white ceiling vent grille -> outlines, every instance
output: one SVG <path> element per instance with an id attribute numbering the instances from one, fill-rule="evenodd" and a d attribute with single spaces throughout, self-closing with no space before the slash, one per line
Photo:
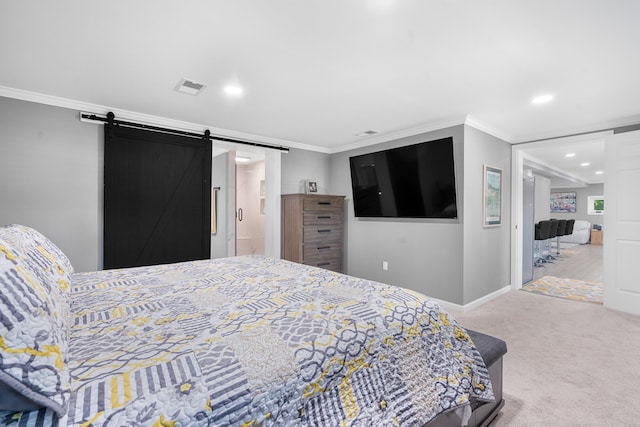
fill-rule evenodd
<path id="1" fill-rule="evenodd" d="M 362 137 L 371 136 L 376 134 L 380 132 L 379 131 L 373 130 L 369 130 L 356 134 L 356 136 Z"/>
<path id="2" fill-rule="evenodd" d="M 198 95 L 207 85 L 188 79 L 182 78 L 180 82 L 175 89 L 180 92 L 192 95 Z"/>

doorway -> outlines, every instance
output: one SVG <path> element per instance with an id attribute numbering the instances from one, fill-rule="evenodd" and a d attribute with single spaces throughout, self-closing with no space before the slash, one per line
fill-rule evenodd
<path id="1" fill-rule="evenodd" d="M 281 152 L 277 150 L 248 147 L 218 141 L 214 141 L 212 181 L 213 193 L 212 202 L 211 258 L 228 257 L 243 254 L 262 254 L 276 258 L 280 257 L 280 232 Z"/>
<path id="2" fill-rule="evenodd" d="M 548 194 L 544 197 L 538 197 L 538 179 L 535 184 L 536 192 L 534 223 L 541 219 L 557 218 L 562 219 L 577 218 L 593 224 L 603 224 L 604 216 L 595 217 L 587 214 L 587 196 L 596 193 L 603 193 L 603 177 L 585 179 L 561 167 L 563 161 L 568 161 L 564 154 L 583 149 L 592 153 L 590 157 L 604 157 L 604 139 L 613 132 L 606 131 L 590 134 L 515 145 L 512 149 L 512 199 L 514 203 L 512 222 L 516 225 L 512 238 L 512 283 L 514 289 L 520 289 L 522 284 L 526 283 L 524 271 L 530 269 L 525 266 L 529 256 L 524 249 L 529 247 L 531 242 L 527 242 L 527 227 L 525 223 L 525 179 L 532 174 L 540 179 Z M 550 212 L 550 192 L 569 191 L 577 194 L 577 212 L 559 214 Z M 585 255 L 585 264 L 593 265 L 597 262 L 602 265 L 602 248 L 592 248 L 586 247 L 585 250 L 594 249 Z M 586 169 L 590 169 L 584 159 L 576 163 Z M 599 144 L 601 145 L 600 154 L 590 151 Z M 601 269 L 599 274 L 594 274 L 593 281 L 601 281 Z M 590 271 L 577 264 L 575 271 Z M 583 276 L 580 280 L 590 280 Z M 543 215 L 540 209 L 546 209 Z M 534 280 L 538 274 L 534 274 Z"/>
<path id="3" fill-rule="evenodd" d="M 265 189 L 266 185 L 265 176 L 265 161 L 259 156 L 249 156 L 243 153 L 237 153 L 236 159 L 236 255 L 264 255 L 265 251 L 264 245 L 265 237 Z"/>

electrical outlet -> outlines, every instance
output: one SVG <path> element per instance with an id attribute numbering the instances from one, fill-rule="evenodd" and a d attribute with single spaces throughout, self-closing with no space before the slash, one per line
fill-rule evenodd
<path id="1" fill-rule="evenodd" d="M 383 270 L 386 270 L 384 271 L 388 270 L 388 263 L 387 261 L 383 261 L 382 266 Z"/>

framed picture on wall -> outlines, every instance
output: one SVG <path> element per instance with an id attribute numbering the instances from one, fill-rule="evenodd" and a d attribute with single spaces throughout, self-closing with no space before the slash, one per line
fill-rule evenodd
<path id="1" fill-rule="evenodd" d="M 484 165 L 483 172 L 483 226 L 487 227 L 498 226 L 501 224 L 501 184 L 502 170 L 498 168 L 487 165 Z"/>
<path id="2" fill-rule="evenodd" d="M 576 206 L 577 192 L 560 192 L 558 193 L 550 193 L 550 213 L 576 213 Z"/>
<path id="3" fill-rule="evenodd" d="M 587 196 L 587 215 L 604 215 L 604 196 Z"/>

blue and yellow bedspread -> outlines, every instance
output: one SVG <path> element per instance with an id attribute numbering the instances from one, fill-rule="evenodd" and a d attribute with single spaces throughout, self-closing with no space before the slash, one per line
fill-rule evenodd
<path id="1" fill-rule="evenodd" d="M 72 274 L 71 281 L 69 364 L 72 388 L 66 417 L 58 418 L 50 409 L 20 414 L 0 413 L 0 425 L 121 426 L 364 426 L 423 425 L 440 413 L 494 398 L 485 365 L 463 328 L 437 304 L 412 291 L 281 260 L 250 256 L 137 268 Z"/>

